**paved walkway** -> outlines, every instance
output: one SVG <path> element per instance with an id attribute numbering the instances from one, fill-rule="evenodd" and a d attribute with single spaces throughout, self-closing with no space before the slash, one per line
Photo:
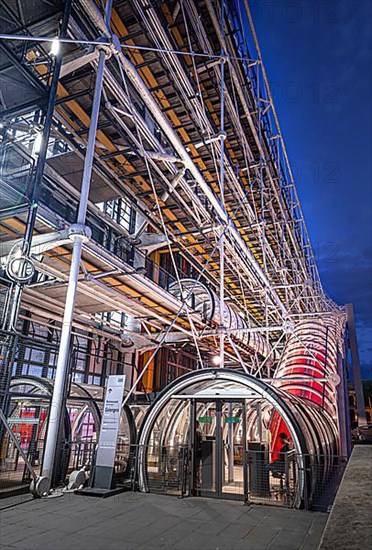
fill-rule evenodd
<path id="1" fill-rule="evenodd" d="M 11 502 L 3 500 L 1 504 L 0 546 L 2 550 L 145 550 L 230 550 L 234 549 L 261 550 L 265 549 L 276 550 L 317 550 L 328 515 L 268 506 L 244 506 L 239 502 L 197 498 L 178 499 L 174 497 L 129 492 L 105 499 L 68 494 L 58 497 L 31 501 L 28 496 L 19 496 Z"/>
<path id="2" fill-rule="evenodd" d="M 355 550 L 372 548 L 372 445 L 356 445 L 354 448 L 341 483 L 322 539 L 321 550 Z"/>

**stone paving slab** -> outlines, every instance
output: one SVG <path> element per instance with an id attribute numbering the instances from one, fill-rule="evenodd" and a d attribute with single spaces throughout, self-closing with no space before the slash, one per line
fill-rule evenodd
<path id="1" fill-rule="evenodd" d="M 372 548 L 372 445 L 356 445 L 353 450 L 337 493 L 333 507 L 326 526 L 320 546 L 321 550 L 356 550 Z"/>
<path id="2" fill-rule="evenodd" d="M 66 494 L 60 497 L 34 500 L 20 496 L 18 502 L 13 499 L 9 506 L 2 506 L 0 528 L 0 550 L 200 550 L 282 550 L 317 550 L 327 518 L 327 514 L 264 506 L 244 506 L 239 502 L 197 498 L 179 499 L 169 496 L 128 492 L 106 499 Z"/>

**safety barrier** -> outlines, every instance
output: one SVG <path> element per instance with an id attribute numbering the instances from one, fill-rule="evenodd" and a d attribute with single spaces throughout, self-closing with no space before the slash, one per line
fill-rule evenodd
<path id="1" fill-rule="evenodd" d="M 292 451 L 286 453 L 284 462 L 273 461 L 274 457 L 268 452 L 247 450 L 234 455 L 234 467 L 233 478 L 228 479 L 226 458 L 223 458 L 223 471 L 219 492 L 217 488 L 218 483 L 214 476 L 214 464 L 197 466 L 188 445 L 157 446 L 131 445 L 125 454 L 131 458 L 126 473 L 126 481 L 131 483 L 132 489 L 139 489 L 138 473 L 143 462 L 146 464 L 146 485 L 148 492 L 173 495 L 181 498 L 191 496 L 202 496 L 240 500 L 247 503 L 273 505 L 294 508 L 298 501 L 297 494 L 299 487 L 298 482 L 301 472 L 306 481 L 301 499 L 301 507 L 319 511 L 327 511 L 332 504 L 347 462 L 347 458 L 321 455 L 299 455 Z M 324 475 L 324 462 L 329 463 L 327 475 Z"/>
<path id="2" fill-rule="evenodd" d="M 0 469 L 0 495 L 4 497 L 23 487 L 26 491 L 32 479 L 32 471 L 37 475 L 41 474 L 42 463 L 44 447 L 44 439 L 31 440 L 26 444 L 22 441 L 21 434 L 16 431 L 14 426 L 12 426 L 13 438 L 10 438 L 8 434 L 4 438 L 1 450 Z M 62 453 L 61 460 L 64 464 L 62 470 L 68 474 L 74 470 L 78 470 L 85 466 L 88 473 L 90 472 L 94 459 L 96 448 L 96 443 L 92 441 L 73 441 L 65 445 Z"/>
<path id="3" fill-rule="evenodd" d="M 181 498 L 192 496 L 201 496 L 239 500 L 247 503 L 272 505 L 293 508 L 297 502 L 298 482 L 302 468 L 306 482 L 300 504 L 303 508 L 326 512 L 332 504 L 345 468 L 347 458 L 321 455 L 299 455 L 292 451 L 286 454 L 284 462 L 275 461 L 269 452 L 235 449 L 233 469 L 233 477 L 228 480 L 226 457 L 222 459 L 223 463 L 220 491 L 216 490 L 218 483 L 215 477 L 214 463 L 198 465 L 193 458 L 190 449 L 187 445 L 153 446 L 118 444 L 115 462 L 116 482 L 129 484 L 133 490 L 138 490 L 140 465 L 145 461 L 147 476 L 147 490 L 151 492 L 172 495 Z M 21 486 L 27 487 L 31 480 L 30 472 L 15 446 L 7 439 L 7 451 L 1 460 L 0 487 L 2 497 Z M 65 456 L 68 461 L 68 472 L 86 467 L 88 475 L 93 471 L 97 443 L 90 441 L 73 441 L 65 450 Z M 44 440 L 39 440 L 37 448 L 29 448 L 24 451 L 36 474 L 40 473 Z M 329 463 L 328 474 L 324 475 L 324 462 Z"/>

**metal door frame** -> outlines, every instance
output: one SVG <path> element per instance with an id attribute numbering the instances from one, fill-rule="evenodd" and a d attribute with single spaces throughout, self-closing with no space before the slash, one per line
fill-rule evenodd
<path id="1" fill-rule="evenodd" d="M 246 400 L 244 399 L 223 397 L 219 398 L 202 398 L 199 397 L 190 399 L 189 445 L 190 455 L 190 495 L 197 496 L 228 499 L 243 500 L 245 504 L 249 501 L 248 488 L 248 456 L 247 443 L 246 420 Z M 222 407 L 224 403 L 238 403 L 242 405 L 242 441 L 243 495 L 232 493 L 223 492 L 223 451 L 222 428 Z M 214 466 L 215 486 L 215 490 L 204 490 L 195 486 L 195 436 L 197 419 L 196 414 L 197 403 L 215 403 L 216 423 L 215 440 L 216 444 L 215 449 L 215 462 Z"/>

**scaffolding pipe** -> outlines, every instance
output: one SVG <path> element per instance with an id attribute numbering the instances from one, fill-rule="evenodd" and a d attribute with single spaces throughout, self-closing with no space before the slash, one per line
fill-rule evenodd
<path id="1" fill-rule="evenodd" d="M 220 124 L 220 199 L 221 207 L 226 217 L 225 201 L 224 197 L 225 189 L 225 169 L 224 157 L 225 153 L 224 143 L 226 135 L 224 131 L 225 101 L 225 60 L 221 58 L 221 101 Z M 219 290 L 220 296 L 220 367 L 224 368 L 224 346 L 225 338 L 224 331 L 225 325 L 224 318 L 225 300 L 224 289 L 225 283 L 224 279 L 225 265 L 225 260 L 224 256 L 225 248 L 225 232 L 222 231 L 220 239 L 220 286 Z M 221 34 L 224 35 L 224 0 L 221 0 Z M 221 47 L 221 56 L 224 56 L 224 49 Z M 229 470 L 229 477 L 230 475 L 230 468 Z"/>
<path id="2" fill-rule="evenodd" d="M 264 159 L 268 156 L 263 147 L 263 143 L 258 134 L 253 119 L 252 115 L 247 102 L 246 96 L 244 92 L 237 72 L 231 59 L 229 57 L 230 65 L 229 63 L 230 74 L 243 108 L 244 114 L 248 122 L 261 157 Z M 210 0 L 206 0 L 206 6 L 210 15 L 212 22 L 222 48 L 227 48 L 225 38 L 221 32 L 213 6 Z M 281 211 L 284 220 L 285 218 L 285 213 L 283 209 L 282 203 L 278 195 L 269 166 L 267 166 L 267 172 L 271 184 L 276 196 L 278 205 Z M 296 249 L 296 244 L 292 233 L 292 229 L 289 226 L 289 234 L 293 245 Z M 306 267 L 300 258 L 301 264 L 303 272 L 306 278 Z M 260 168 L 260 162 L 256 165 L 250 168 Z M 263 64 L 261 60 L 261 65 L 263 68 Z"/>
<path id="3" fill-rule="evenodd" d="M 55 59 L 53 74 L 51 79 L 48 100 L 48 105 L 45 116 L 42 137 L 41 147 L 35 172 L 33 178 L 33 182 L 30 200 L 30 206 L 27 218 L 24 238 L 21 246 L 22 252 L 25 258 L 29 258 L 31 245 L 35 224 L 40 192 L 40 186 L 45 167 L 47 152 L 47 148 L 49 140 L 60 74 L 62 65 L 63 53 L 59 52 Z M 16 324 L 19 313 L 23 290 L 23 282 L 13 283 L 9 294 L 8 295 L 9 301 L 6 305 L 11 307 L 10 316 L 4 315 L 4 324 L 3 328 L 16 332 Z M 60 29 L 60 35 L 62 38 L 66 36 L 71 9 L 71 4 L 72 0 L 66 0 L 64 7 L 63 16 Z M 7 395 L 9 388 L 12 369 L 8 364 L 5 376 L 5 397 L 1 405 L 6 418 L 8 416 L 9 408 L 9 399 Z M 0 425 L 0 442 L 2 441 L 4 432 Z M 5 309 L 7 314 L 9 309 Z"/>
<path id="4" fill-rule="evenodd" d="M 186 167 L 191 173 L 198 183 L 219 217 L 224 224 L 228 225 L 232 240 L 236 242 L 258 278 L 269 291 L 274 300 L 279 307 L 283 315 L 287 313 L 285 307 L 276 292 L 273 291 L 269 281 L 251 252 L 248 249 L 246 244 L 241 235 L 234 226 L 215 195 L 184 148 L 182 143 L 165 117 L 133 65 L 123 54 L 119 54 L 119 58 L 124 69 L 133 84 L 157 121 L 183 161 Z"/>
<path id="5" fill-rule="evenodd" d="M 249 6 L 248 0 L 244 0 L 245 11 L 246 11 L 248 22 L 251 30 L 254 43 L 261 67 L 265 86 L 276 125 L 285 161 L 287 167 L 291 182 L 294 182 L 294 179 L 287 152 L 284 141 L 282 136 L 281 129 L 269 83 L 265 67 L 262 60 L 261 50 L 259 44 L 251 13 Z M 306 225 L 303 223 L 303 229 L 307 244 L 310 249 L 311 256 L 314 257 L 314 254 Z M 315 261 L 311 266 L 314 271 L 315 278 L 322 289 L 318 268 Z M 296 188 L 293 184 L 293 190 L 296 202 L 298 203 L 302 219 L 303 217 Z"/>
<path id="6" fill-rule="evenodd" d="M 140 94 L 143 100 L 160 126 L 180 157 L 186 167 L 191 173 L 198 183 L 219 217 L 223 223 L 227 225 L 231 234 L 232 240 L 238 244 L 241 251 L 247 259 L 255 274 L 268 290 L 271 296 L 283 315 L 287 314 L 285 306 L 278 295 L 273 289 L 269 281 L 251 252 L 247 247 L 246 243 L 239 232 L 232 223 L 229 217 L 222 207 L 218 199 L 201 174 L 184 147 L 181 141 L 164 115 L 135 68 L 128 58 L 124 56 L 122 52 L 117 52 L 117 56 L 123 68 L 134 86 Z M 104 33 L 106 37 L 111 37 L 102 17 L 96 5 L 90 0 L 80 0 L 81 4 L 93 18 L 100 30 Z"/>
<path id="7" fill-rule="evenodd" d="M 221 207 L 220 202 L 199 171 L 188 154 L 182 143 L 148 90 L 135 68 L 127 58 L 120 51 L 117 56 L 122 66 L 128 75 L 135 87 L 140 93 L 146 104 L 180 156 L 179 161 L 184 163 L 185 168 L 191 172 L 214 208 L 218 216 L 224 221 L 228 228 L 227 234 L 237 250 L 235 250 L 240 260 L 244 266 L 244 257 L 252 271 L 248 271 L 250 275 L 255 274 L 256 277 L 268 290 L 270 301 L 277 306 L 284 317 L 287 314 L 285 306 L 267 278 L 257 261 L 247 246 L 240 233 L 232 223 L 228 215 Z M 81 4 L 98 25 L 99 29 L 108 37 L 110 36 L 103 21 L 102 16 L 99 19 L 99 11 L 96 5 L 90 0 L 80 0 Z"/>
<path id="8" fill-rule="evenodd" d="M 97 128 L 99 115 L 106 53 L 100 48 L 96 78 L 87 149 L 85 158 L 77 223 L 82 227 L 82 234 L 77 234 L 74 240 L 71 264 L 65 306 L 55 381 L 51 403 L 42 474 L 46 477 L 51 485 L 57 446 L 67 377 L 69 351 L 73 318 L 83 241 L 85 240 L 84 229 L 93 164 Z M 111 8 L 111 2 L 108 1 L 106 7 L 106 20 L 110 20 Z"/>
<path id="9" fill-rule="evenodd" d="M 24 238 L 22 244 L 22 253 L 27 257 L 29 256 L 36 218 L 40 192 L 40 186 L 46 162 L 47 150 L 49 140 L 58 85 L 62 65 L 63 53 L 59 52 L 55 59 L 53 73 L 50 84 L 50 88 L 48 98 L 48 106 L 45 114 L 40 151 L 38 155 L 38 159 L 33 179 L 30 199 L 30 206 L 27 218 Z M 10 330 L 15 330 L 16 322 L 22 297 L 23 283 L 16 283 L 15 287 L 11 312 L 8 321 L 8 326 Z M 60 29 L 60 35 L 63 39 L 66 35 L 71 9 L 71 4 L 72 0 L 65 1 L 62 23 Z"/>

